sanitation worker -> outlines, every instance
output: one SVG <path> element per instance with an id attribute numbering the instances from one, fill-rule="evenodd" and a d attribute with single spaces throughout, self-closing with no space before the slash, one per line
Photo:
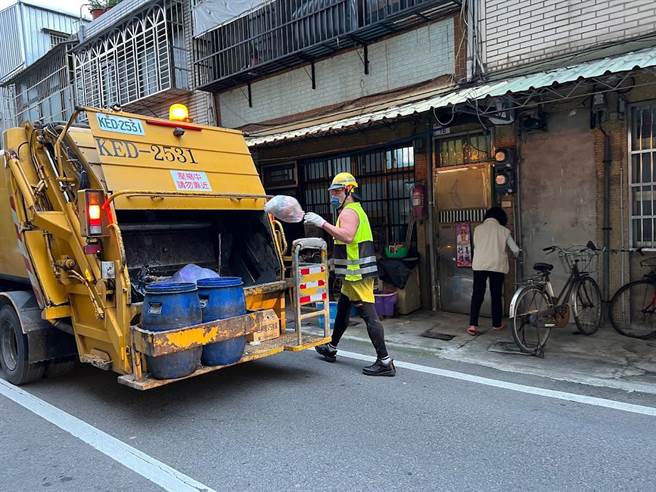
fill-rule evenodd
<path id="1" fill-rule="evenodd" d="M 329 223 L 318 214 L 310 212 L 305 215 L 305 223 L 324 229 L 335 238 L 334 259 L 335 275 L 343 281 L 335 319 L 331 342 L 317 347 L 316 351 L 330 362 L 335 362 L 338 344 L 348 325 L 352 304 L 356 307 L 366 324 L 368 333 L 377 354 L 377 360 L 371 365 L 363 368 L 363 374 L 373 376 L 395 376 L 396 372 L 394 364 L 387 351 L 384 339 L 384 330 L 375 310 L 374 283 L 377 273 L 376 259 L 371 228 L 356 191 L 358 185 L 352 174 L 344 172 L 336 175 L 329 188 L 331 206 L 338 210 L 339 214 L 336 225 Z"/>

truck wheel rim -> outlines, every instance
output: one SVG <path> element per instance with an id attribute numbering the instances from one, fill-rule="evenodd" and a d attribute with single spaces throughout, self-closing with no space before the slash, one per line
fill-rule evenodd
<path id="1" fill-rule="evenodd" d="M 13 330 L 5 328 L 6 329 L 0 330 L 0 347 L 2 351 L 2 358 L 4 363 L 9 371 L 14 371 L 17 366 L 17 341 Z"/>

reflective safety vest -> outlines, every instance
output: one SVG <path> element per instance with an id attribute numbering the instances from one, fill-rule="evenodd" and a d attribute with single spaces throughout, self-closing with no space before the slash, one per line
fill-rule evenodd
<path id="1" fill-rule="evenodd" d="M 335 273 L 338 278 L 342 278 L 348 281 L 358 281 L 368 277 L 377 277 L 377 272 L 376 259 L 373 240 L 373 236 L 368 218 L 360 203 L 354 202 L 346 205 L 344 209 L 350 209 L 357 213 L 359 220 L 358 228 L 352 242 L 348 244 L 335 239 L 334 258 Z M 338 218 L 337 227 L 340 226 Z"/>

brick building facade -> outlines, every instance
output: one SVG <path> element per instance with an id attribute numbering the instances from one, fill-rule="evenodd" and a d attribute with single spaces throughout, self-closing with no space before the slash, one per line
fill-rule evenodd
<path id="1" fill-rule="evenodd" d="M 532 64 L 570 54 L 580 54 L 587 50 L 591 57 L 600 46 L 616 43 L 621 43 L 644 36 L 653 35 L 656 24 L 656 4 L 649 0 L 581 0 L 576 2 L 569 0 L 480 0 L 480 16 L 484 62 L 488 73 L 515 68 L 523 65 Z"/>

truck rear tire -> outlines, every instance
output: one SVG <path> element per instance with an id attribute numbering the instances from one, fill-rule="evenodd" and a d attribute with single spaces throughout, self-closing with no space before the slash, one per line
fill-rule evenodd
<path id="1" fill-rule="evenodd" d="M 25 384 L 42 378 L 45 370 L 46 365 L 42 362 L 34 363 L 29 363 L 29 347 L 27 337 L 23 334 L 18 316 L 12 306 L 5 305 L 0 308 L 0 375 L 12 384 L 19 385 Z"/>

